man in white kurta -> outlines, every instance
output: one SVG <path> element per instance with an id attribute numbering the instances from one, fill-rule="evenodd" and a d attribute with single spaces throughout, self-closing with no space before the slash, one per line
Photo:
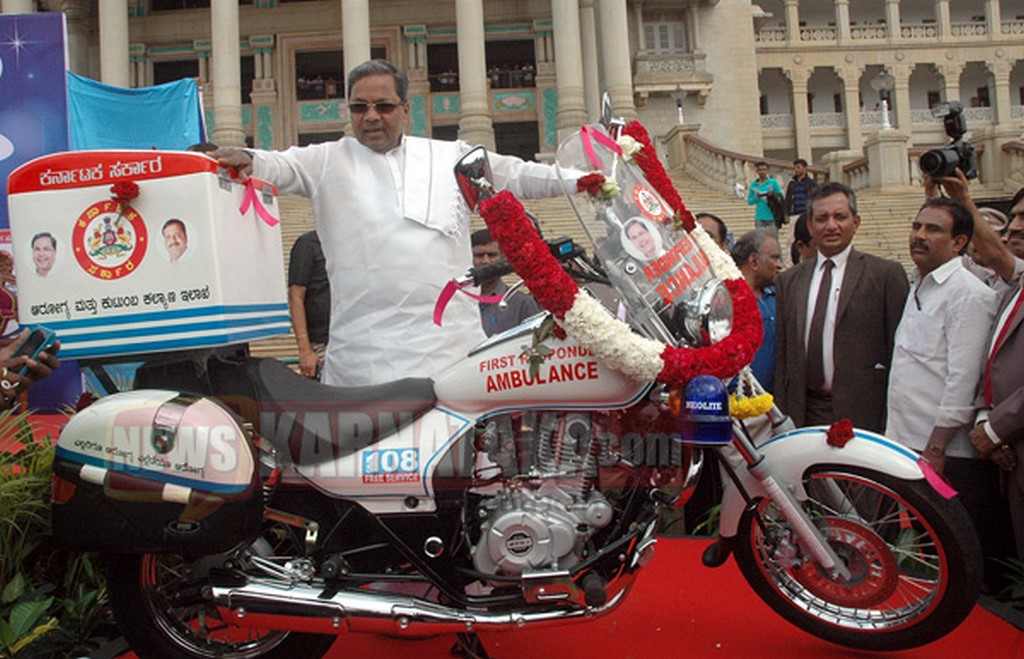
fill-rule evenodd
<path id="1" fill-rule="evenodd" d="M 249 151 L 239 163 L 218 152 L 220 162 L 244 169 L 250 159 L 252 175 L 275 184 L 281 194 L 298 194 L 312 198 L 314 217 L 324 252 L 331 289 L 331 330 L 322 380 L 328 384 L 354 386 L 376 384 L 406 377 L 436 377 L 484 338 L 476 304 L 466 296 L 455 296 L 447 307 L 442 328 L 433 323 L 433 307 L 446 282 L 471 266 L 469 211 L 457 188 L 453 170 L 456 160 L 472 147 L 464 142 L 446 142 L 404 135 L 409 113 L 405 75 L 387 63 L 377 60 L 360 65 L 350 74 L 348 99 L 354 137 L 279 152 Z M 495 185 L 525 199 L 563 194 L 553 168 L 512 157 L 489 154 Z"/>

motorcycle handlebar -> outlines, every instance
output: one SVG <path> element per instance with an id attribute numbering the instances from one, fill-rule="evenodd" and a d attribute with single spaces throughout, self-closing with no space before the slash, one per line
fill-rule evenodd
<path id="1" fill-rule="evenodd" d="M 515 272 L 512 266 L 503 258 L 498 261 L 478 267 L 471 267 L 465 277 L 460 279 L 460 283 L 469 282 L 478 287 L 482 282 L 492 280 Z M 546 241 L 552 253 L 559 261 L 563 262 L 581 254 L 582 250 L 569 238 L 564 237 L 554 240 Z"/>
<path id="2" fill-rule="evenodd" d="M 497 261 L 477 267 L 470 268 L 468 274 L 472 281 L 473 285 L 478 286 L 483 282 L 488 281 L 513 273 L 514 269 L 504 258 Z"/>

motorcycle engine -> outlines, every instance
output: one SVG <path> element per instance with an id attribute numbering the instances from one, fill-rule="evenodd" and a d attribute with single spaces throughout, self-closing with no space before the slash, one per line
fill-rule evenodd
<path id="1" fill-rule="evenodd" d="M 596 487 L 603 448 L 589 414 L 544 412 L 513 417 L 503 416 L 490 420 L 480 435 L 482 453 L 490 462 L 483 471 L 500 471 L 501 476 L 490 486 L 479 488 L 478 493 L 486 495 L 476 511 L 480 524 L 480 537 L 471 548 L 475 569 L 486 574 L 519 575 L 533 571 L 569 569 L 581 559 L 588 539 L 611 522 L 614 510 L 608 500 Z"/>

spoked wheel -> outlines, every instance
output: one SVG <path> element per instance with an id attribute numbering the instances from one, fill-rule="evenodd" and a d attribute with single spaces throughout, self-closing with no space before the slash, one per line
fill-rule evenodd
<path id="1" fill-rule="evenodd" d="M 236 627 L 223 620 L 215 607 L 201 598 L 211 570 L 223 567 L 229 557 L 222 555 L 191 559 L 171 554 L 144 554 L 108 557 L 107 579 L 112 607 L 123 634 L 139 657 L 146 659 L 291 659 L 298 657 L 313 659 L 323 656 L 337 638 L 331 636 Z M 264 537 L 247 551 L 267 555 L 273 552 Z"/>
<path id="2" fill-rule="evenodd" d="M 820 568 L 802 547 L 774 504 L 766 500 L 743 516 L 736 544 L 736 560 L 743 574 L 760 597 L 790 622 L 817 636 L 843 646 L 870 650 L 896 650 L 920 646 L 944 636 L 968 616 L 979 595 L 982 571 L 981 549 L 967 514 L 958 500 L 944 500 L 924 480 L 904 481 L 864 469 L 819 467 L 805 478 L 808 500 L 802 505 L 852 575 L 847 581 Z"/>

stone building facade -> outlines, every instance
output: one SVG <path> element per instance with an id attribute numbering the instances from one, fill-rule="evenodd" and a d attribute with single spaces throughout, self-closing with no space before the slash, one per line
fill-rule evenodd
<path id="1" fill-rule="evenodd" d="M 947 138 L 930 108 L 946 100 L 962 100 L 973 140 L 983 143 L 990 159 L 1024 132 L 1024 0 L 589 0 L 152 0 L 1 0 L 4 12 L 62 11 L 67 15 L 71 69 L 119 87 L 147 86 L 187 76 L 199 79 L 214 142 L 275 148 L 333 138 L 346 129 L 345 73 L 370 56 L 387 58 L 409 71 L 413 133 L 448 138 L 457 137 L 527 156 L 552 152 L 561 138 L 600 112 L 600 92 L 608 91 L 616 116 L 641 118 L 653 135 L 664 136 L 680 123 L 699 125 L 699 137 L 726 151 L 788 159 L 799 155 L 820 163 L 828 153 L 854 160 L 884 124 L 899 130 L 911 147 L 940 144 Z"/>

